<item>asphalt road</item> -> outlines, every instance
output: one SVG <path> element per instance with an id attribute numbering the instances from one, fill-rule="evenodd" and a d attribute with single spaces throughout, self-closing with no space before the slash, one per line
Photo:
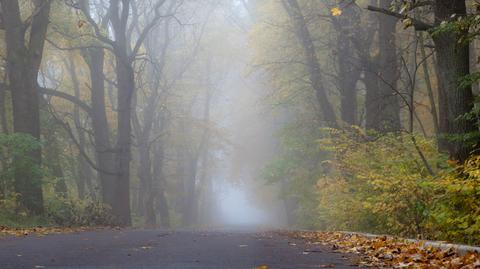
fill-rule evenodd
<path id="1" fill-rule="evenodd" d="M 339 253 L 333 252 L 330 247 L 325 247 L 317 245 L 310 245 L 281 236 L 269 233 L 246 231 L 178 231 L 146 230 L 115 230 L 109 231 L 84 232 L 73 234 L 50 235 L 43 237 L 5 238 L 0 239 L 0 269 L 22 268 L 38 268 L 128 269 L 251 269 L 263 265 L 267 265 L 269 269 L 284 268 L 300 269 L 313 268 L 351 268 L 351 261 Z"/>

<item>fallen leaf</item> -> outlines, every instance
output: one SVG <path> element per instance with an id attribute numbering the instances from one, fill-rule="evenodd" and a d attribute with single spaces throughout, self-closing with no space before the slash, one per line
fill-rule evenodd
<path id="1" fill-rule="evenodd" d="M 461 269 L 480 268 L 480 253 L 468 253 L 461 255 L 454 248 L 443 250 L 427 246 L 422 242 L 413 243 L 402 239 L 384 236 L 373 238 L 359 235 L 336 232 L 290 232 L 280 232 L 281 235 L 285 235 L 291 238 L 304 240 L 310 244 L 319 244 L 331 247 L 335 252 L 350 253 L 358 254 L 359 260 L 354 262 L 355 266 L 383 268 L 442 268 Z M 311 253 L 308 249 L 301 254 L 307 255 Z"/>

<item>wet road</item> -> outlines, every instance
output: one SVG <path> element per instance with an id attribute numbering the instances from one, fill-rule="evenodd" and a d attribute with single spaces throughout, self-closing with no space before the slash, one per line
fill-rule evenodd
<path id="1" fill-rule="evenodd" d="M 332 252 L 331 248 L 314 245 L 308 245 L 276 234 L 244 231 L 173 231 L 151 230 L 115 230 L 109 231 L 86 232 L 73 234 L 51 235 L 43 237 L 9 238 L 0 239 L 0 269 L 22 268 L 33 268 L 134 269 L 251 269 L 263 265 L 267 265 L 269 269 L 282 268 L 300 269 L 313 268 L 351 268 L 351 262 L 341 254 Z"/>

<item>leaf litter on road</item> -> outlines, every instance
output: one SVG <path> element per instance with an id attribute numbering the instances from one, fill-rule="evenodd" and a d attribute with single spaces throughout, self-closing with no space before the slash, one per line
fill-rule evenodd
<path id="1" fill-rule="evenodd" d="M 350 234 L 338 232 L 279 232 L 282 234 L 296 239 L 300 239 L 314 245 L 320 244 L 326 246 L 330 246 L 334 251 L 344 253 L 352 253 L 361 256 L 353 265 L 364 267 L 393 268 L 408 268 L 431 269 L 435 268 L 458 269 L 469 269 L 480 268 L 480 254 L 475 252 L 468 252 L 461 254 L 452 248 L 446 249 L 441 249 L 430 246 L 426 246 L 423 241 L 412 242 L 402 239 L 384 236 L 372 238 L 355 234 Z"/>
<path id="2" fill-rule="evenodd" d="M 0 236 L 10 236 L 23 237 L 31 235 L 40 236 L 44 236 L 50 234 L 58 234 L 73 233 L 103 229 L 98 227 L 97 228 L 87 227 L 41 227 L 43 226 L 28 228 L 12 228 L 4 226 L 0 226 Z"/>

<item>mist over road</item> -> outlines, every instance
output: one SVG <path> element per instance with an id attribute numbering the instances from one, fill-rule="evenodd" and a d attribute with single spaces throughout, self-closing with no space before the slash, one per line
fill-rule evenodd
<path id="1" fill-rule="evenodd" d="M 162 269 L 250 269 L 266 264 L 270 269 L 279 268 L 351 268 L 350 262 L 339 253 L 335 253 L 328 247 L 309 246 L 304 243 L 271 233 L 253 231 L 252 229 L 220 229 L 215 231 L 197 231 L 129 230 L 100 231 L 71 234 L 51 235 L 43 237 L 7 238 L 0 240 L 0 268 L 4 269 L 49 268 L 77 268 L 116 269 L 120 268 L 131 269 L 151 269 L 155 268 Z"/>

